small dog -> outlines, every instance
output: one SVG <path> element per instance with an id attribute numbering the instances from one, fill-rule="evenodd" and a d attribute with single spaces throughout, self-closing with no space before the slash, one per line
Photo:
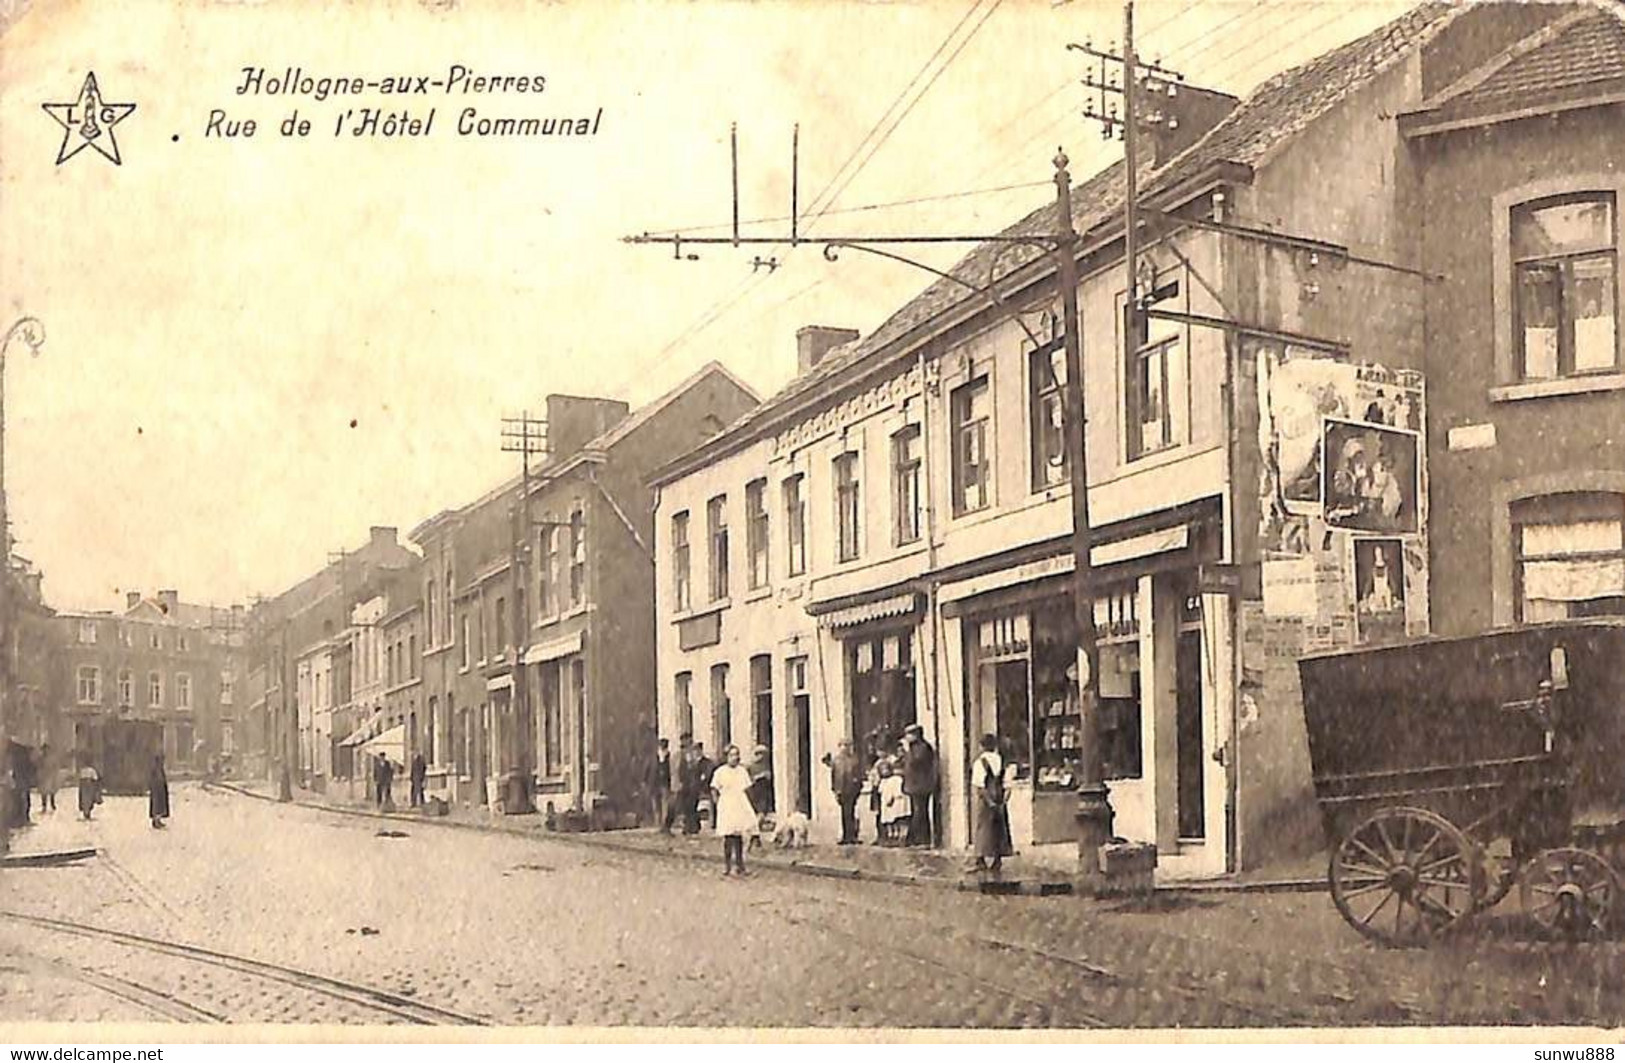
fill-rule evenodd
<path id="1" fill-rule="evenodd" d="M 802 848 L 808 846 L 809 818 L 803 813 L 796 811 L 785 815 L 776 825 L 773 836 L 774 844 L 781 848 Z"/>

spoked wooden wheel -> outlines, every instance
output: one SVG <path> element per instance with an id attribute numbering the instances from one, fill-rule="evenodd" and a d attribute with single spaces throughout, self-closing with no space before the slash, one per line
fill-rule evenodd
<path id="1" fill-rule="evenodd" d="M 1477 849 L 1460 830 L 1442 817 L 1423 809 L 1401 807 L 1381 810 L 1357 825 L 1339 844 L 1330 861 L 1329 878 L 1333 901 L 1346 921 L 1363 935 L 1388 946 L 1418 946 L 1454 927 L 1475 910 L 1475 895 L 1483 897 L 1485 884 L 1479 871 Z"/>
<path id="2" fill-rule="evenodd" d="M 1583 849 L 1559 848 L 1543 851 L 1524 868 L 1520 881 L 1520 893 L 1524 911 L 1540 931 L 1548 935 L 1574 940 L 1601 935 L 1606 932 L 1619 890 L 1619 881 L 1609 864 L 1595 853 Z"/>

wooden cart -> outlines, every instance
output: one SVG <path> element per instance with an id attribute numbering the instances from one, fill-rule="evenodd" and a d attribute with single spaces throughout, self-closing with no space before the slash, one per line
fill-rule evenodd
<path id="1" fill-rule="evenodd" d="M 1516 883 L 1525 913 L 1542 933 L 1569 938 L 1605 934 L 1614 915 L 1625 854 L 1625 617 L 1561 622 L 1304 657 L 1299 666 L 1315 789 L 1331 851 L 1328 873 L 1331 895 L 1340 913 L 1358 932 L 1387 945 L 1421 945 L 1501 901 Z"/>

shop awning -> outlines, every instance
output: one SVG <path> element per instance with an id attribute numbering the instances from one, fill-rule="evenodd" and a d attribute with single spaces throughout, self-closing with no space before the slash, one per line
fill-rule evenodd
<path id="1" fill-rule="evenodd" d="M 389 759 L 398 763 L 405 763 L 405 740 L 406 726 L 402 724 L 391 728 L 374 737 L 363 742 L 358 749 L 362 755 L 371 756 L 381 753 Z"/>
<path id="2" fill-rule="evenodd" d="M 917 611 L 920 603 L 920 595 L 913 592 L 891 596 L 867 603 L 836 609 L 817 616 L 820 626 L 831 628 L 848 627 L 876 620 L 908 615 Z"/>
<path id="3" fill-rule="evenodd" d="M 583 644 L 583 633 L 578 631 L 572 635 L 558 638 L 543 642 L 535 643 L 528 647 L 523 656 L 523 663 L 528 664 L 542 663 L 581 652 Z"/>
<path id="4" fill-rule="evenodd" d="M 374 712 L 356 729 L 339 743 L 341 747 L 353 747 L 367 741 L 369 737 L 376 733 L 378 725 L 381 721 L 383 716 L 383 710 L 379 709 Z"/>

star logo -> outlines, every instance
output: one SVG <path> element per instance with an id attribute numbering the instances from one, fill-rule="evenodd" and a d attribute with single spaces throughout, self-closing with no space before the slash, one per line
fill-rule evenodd
<path id="1" fill-rule="evenodd" d="M 133 103 L 108 103 L 103 100 L 94 72 L 87 75 L 76 101 L 69 103 L 46 103 L 41 106 L 64 130 L 64 137 L 55 163 L 59 166 L 87 147 L 93 148 L 116 166 L 122 164 L 113 128 L 136 109 Z"/>

